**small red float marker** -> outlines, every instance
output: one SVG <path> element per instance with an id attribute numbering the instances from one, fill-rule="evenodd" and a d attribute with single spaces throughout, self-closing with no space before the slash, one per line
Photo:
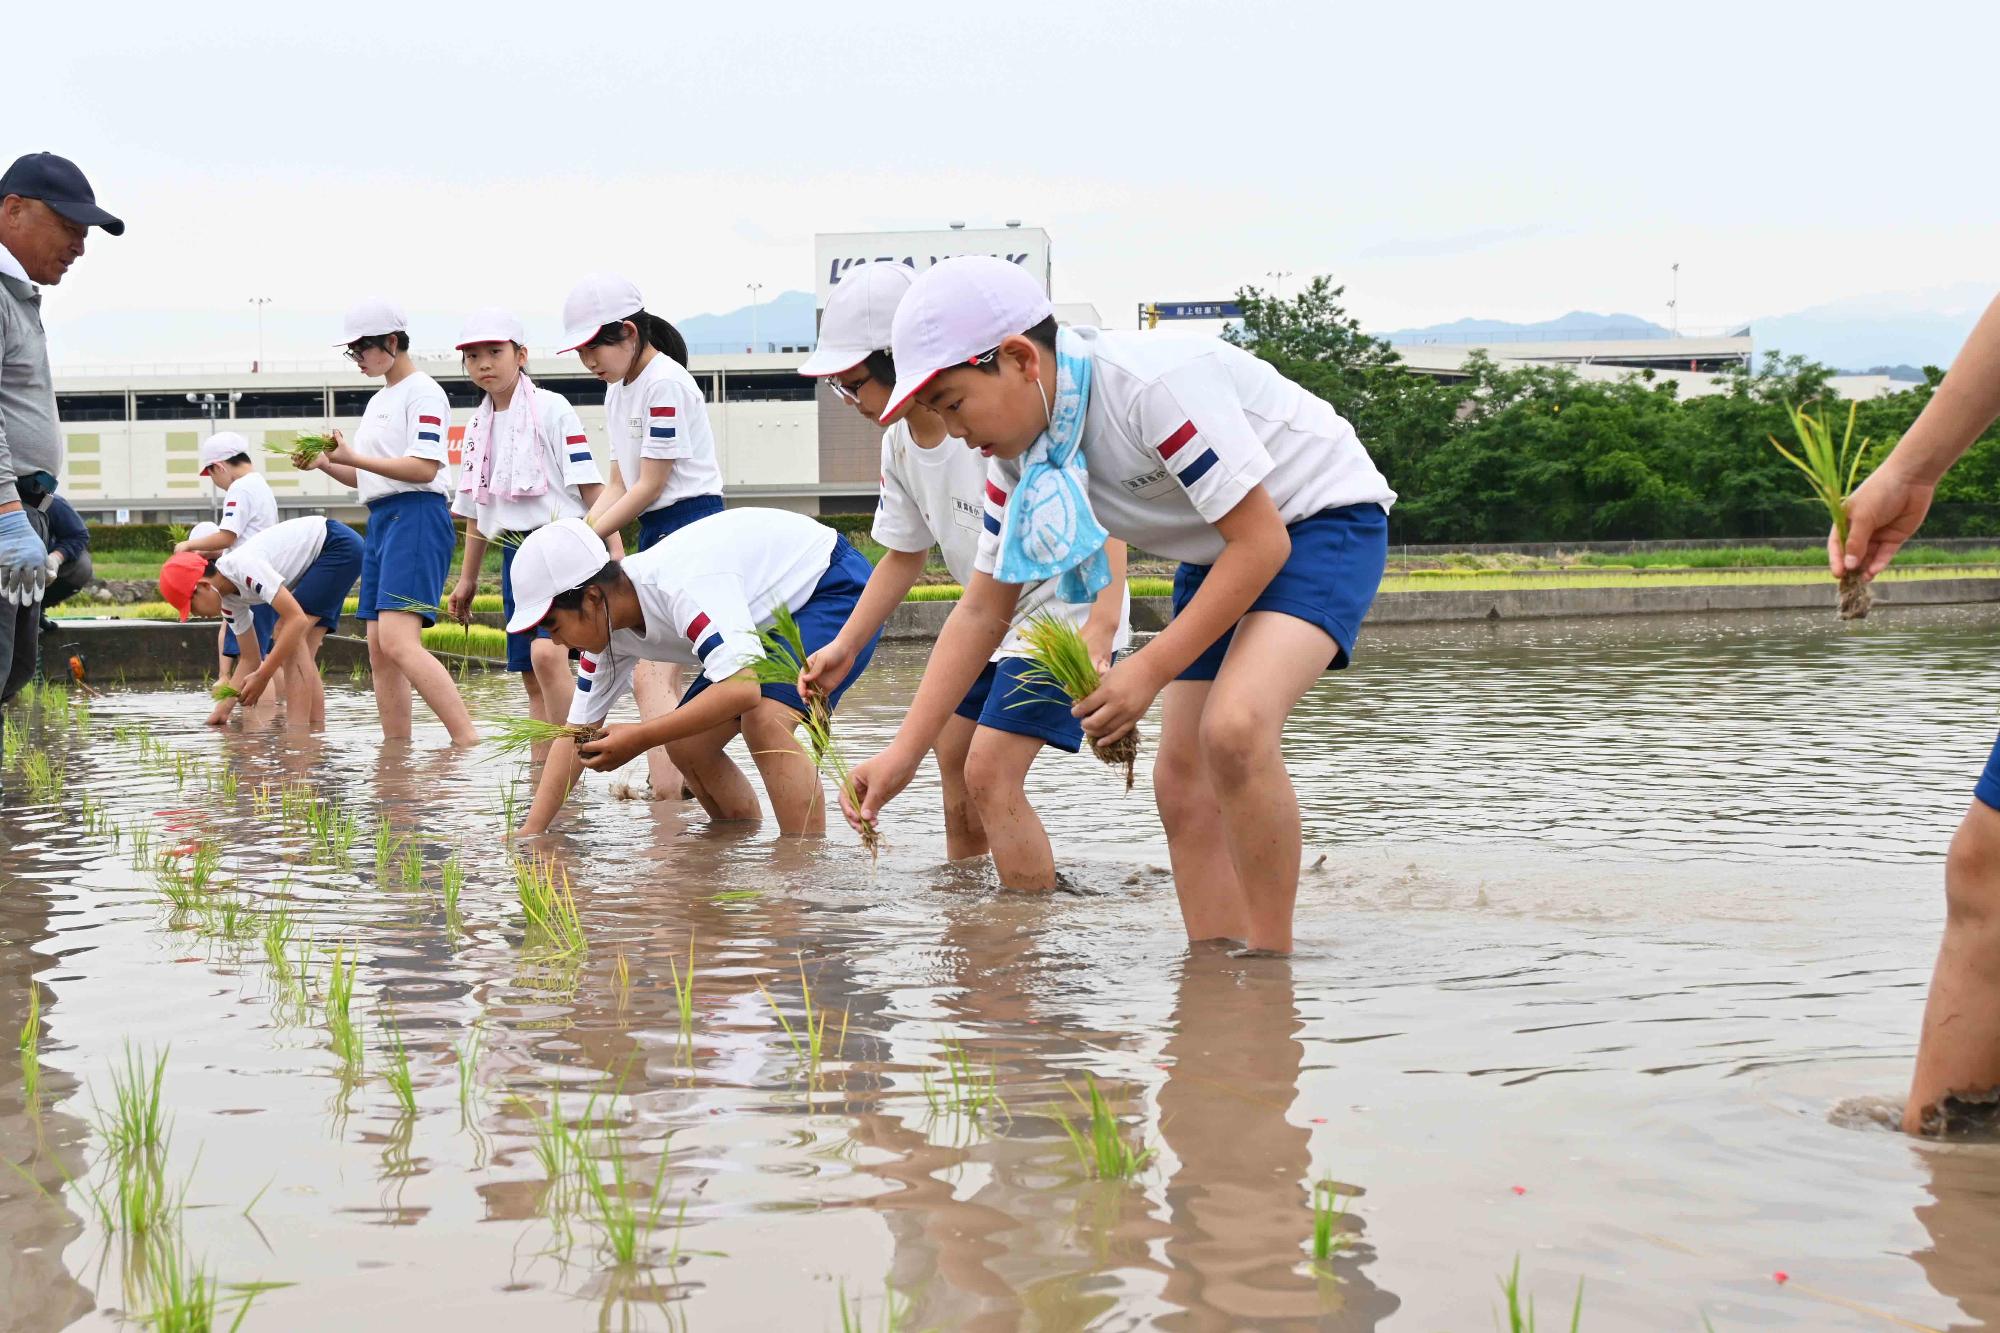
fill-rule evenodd
<path id="1" fill-rule="evenodd" d="M 1780 1285 L 1785 1284 L 1789 1279 L 1789 1274 L 1783 1270 L 1778 1270 L 1773 1273 L 1773 1279 Z"/>
<path id="2" fill-rule="evenodd" d="M 1527 1191 L 1524 1187 L 1517 1185 L 1511 1187 L 1513 1193 L 1519 1196 L 1525 1195 Z"/>

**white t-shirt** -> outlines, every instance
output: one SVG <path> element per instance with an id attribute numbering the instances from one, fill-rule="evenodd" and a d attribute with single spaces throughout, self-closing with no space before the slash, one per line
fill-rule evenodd
<path id="1" fill-rule="evenodd" d="M 658 352 L 631 384 L 615 383 L 607 388 L 604 406 L 611 454 L 627 490 L 638 486 L 643 458 L 673 460 L 668 479 L 659 497 L 646 509 L 648 513 L 689 497 L 722 494 L 722 482 L 716 448 L 700 387 L 687 370 L 664 353 Z"/>
<path id="2" fill-rule="evenodd" d="M 1213 564 L 1225 545 L 1214 525 L 1261 482 L 1287 524 L 1332 507 L 1374 502 L 1387 510 L 1396 497 L 1349 425 L 1330 405 L 1279 374 L 1271 365 L 1224 341 L 1196 336 L 1078 328 L 1094 357 L 1083 444 L 1092 507 L 1106 530 L 1143 551 L 1195 564 Z M 986 513 L 976 567 L 990 575 L 995 566 L 1005 505 L 1022 471 L 1021 459 L 989 462 Z"/>
<path id="3" fill-rule="evenodd" d="M 238 593 L 222 597 L 222 607 L 239 639 L 254 632 L 250 607 L 259 604 L 272 604 L 278 589 L 293 587 L 321 554 L 327 534 L 327 518 L 315 515 L 281 522 L 221 553 L 215 560 L 216 569 L 236 586 Z"/>
<path id="4" fill-rule="evenodd" d="M 602 477 L 590 451 L 588 437 L 574 409 L 563 396 L 536 385 L 537 439 L 543 447 L 542 463 L 550 488 L 541 496 L 511 499 L 494 494 L 486 506 L 477 505 L 473 492 L 461 490 L 454 494 L 453 514 L 474 520 L 481 534 L 490 539 L 506 532 L 529 532 L 561 518 L 584 518 L 588 511 L 577 487 L 602 483 Z M 493 437 L 508 434 L 512 415 L 522 409 L 519 390 L 506 412 L 495 412 L 490 429 Z"/>
<path id="5" fill-rule="evenodd" d="M 621 566 L 634 585 L 645 619 L 644 630 L 614 630 L 605 652 L 580 654 L 577 689 L 568 721 L 574 724 L 599 724 L 628 687 L 637 661 L 648 660 L 698 666 L 713 683 L 725 680 L 765 656 L 759 631 L 772 626 L 777 605 L 798 612 L 829 568 L 839 534 L 806 516 L 788 511 L 747 507 L 726 510 L 668 535 L 644 552 L 626 558 Z"/>
<path id="6" fill-rule="evenodd" d="M 373 394 L 365 405 L 363 419 L 350 444 L 357 452 L 374 458 L 387 459 L 406 456 L 435 461 L 441 465 L 430 483 L 398 482 L 373 472 L 357 469 L 357 488 L 364 504 L 403 492 L 427 492 L 450 495 L 447 437 L 452 415 L 446 393 L 431 376 L 419 371 Z"/>
<path id="7" fill-rule="evenodd" d="M 279 511 L 271 487 L 262 475 L 251 472 L 235 480 L 224 493 L 223 513 L 219 522 L 219 527 L 236 534 L 232 549 L 241 549 L 249 539 L 277 524 Z"/>
<path id="8" fill-rule="evenodd" d="M 974 571 L 983 521 L 983 494 L 989 461 L 951 437 L 928 449 L 914 442 L 905 418 L 886 430 L 882 439 L 880 496 L 872 528 L 873 539 L 894 551 L 925 552 L 935 543 L 953 577 L 964 585 Z M 1083 627 L 1093 604 L 1066 602 L 1058 595 L 1056 579 L 1023 588 L 1014 618 L 1017 626 L 1044 610 Z M 1017 628 L 1010 631 L 992 660 L 1026 655 Z M 1130 644 L 1129 589 L 1113 647 L 1121 652 Z"/>

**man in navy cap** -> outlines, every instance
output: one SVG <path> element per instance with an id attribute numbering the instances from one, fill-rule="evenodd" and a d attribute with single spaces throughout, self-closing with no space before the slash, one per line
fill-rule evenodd
<path id="1" fill-rule="evenodd" d="M 64 455 L 40 311 L 40 287 L 58 284 L 84 250 L 87 233 L 94 225 L 113 235 L 123 234 L 124 223 L 98 206 L 84 174 L 67 159 L 45 152 L 20 156 L 0 177 L 0 673 L 0 702 L 13 695 L 33 676 L 38 664 L 40 604 L 49 575 L 46 530 L 38 506 L 55 491 Z"/>

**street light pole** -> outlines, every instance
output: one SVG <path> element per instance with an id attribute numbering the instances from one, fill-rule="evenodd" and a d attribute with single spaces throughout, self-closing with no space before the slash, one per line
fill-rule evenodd
<path id="1" fill-rule="evenodd" d="M 1284 280 L 1292 275 L 1292 271 L 1269 271 L 1266 275 L 1273 283 L 1273 299 L 1282 301 L 1282 285 Z"/>
<path id="2" fill-rule="evenodd" d="M 271 303 L 272 298 L 258 297 L 249 301 L 256 310 L 257 326 L 257 359 L 254 369 L 261 371 L 264 358 L 264 336 L 263 307 Z"/>
<path id="3" fill-rule="evenodd" d="M 1672 298 L 1669 303 L 1671 328 L 1672 335 L 1678 338 L 1678 275 L 1681 264 L 1677 261 L 1672 264 Z"/>
<path id="4" fill-rule="evenodd" d="M 763 283 L 752 282 L 745 285 L 752 295 L 751 311 L 752 331 L 752 351 L 759 350 L 758 323 L 759 297 Z"/>
<path id="5" fill-rule="evenodd" d="M 240 391 L 223 394 L 210 392 L 185 394 L 186 400 L 197 407 L 207 420 L 209 436 L 214 436 L 216 422 L 223 410 L 239 401 L 243 395 Z"/>

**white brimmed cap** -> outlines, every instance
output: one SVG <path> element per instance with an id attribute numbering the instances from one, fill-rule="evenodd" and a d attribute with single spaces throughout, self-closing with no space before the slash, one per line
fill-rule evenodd
<path id="1" fill-rule="evenodd" d="M 580 586 L 611 559 L 606 545 L 585 520 L 566 517 L 538 529 L 523 540 L 513 556 L 511 578 L 516 610 L 507 623 L 506 632 L 517 634 L 534 629 L 547 616 L 553 597 Z"/>
<path id="2" fill-rule="evenodd" d="M 346 312 L 343 321 L 343 335 L 337 346 L 346 346 L 364 337 L 378 336 L 399 331 L 408 332 L 408 321 L 401 307 L 385 299 L 371 298 L 355 305 Z"/>
<path id="3" fill-rule="evenodd" d="M 211 467 L 242 454 L 250 454 L 250 444 L 244 436 L 233 432 L 218 432 L 200 443 L 198 472 L 204 476 Z"/>
<path id="4" fill-rule="evenodd" d="M 221 531 L 220 525 L 210 521 L 202 521 L 193 525 L 189 531 L 188 540 L 192 541 L 201 539 Z"/>
<path id="5" fill-rule="evenodd" d="M 895 312 L 892 349 L 897 366 L 897 383 L 880 421 L 890 425 L 906 411 L 912 397 L 942 371 L 972 361 L 996 347 L 1005 338 L 1024 333 L 1054 315 L 1051 300 L 1023 267 L 993 256 L 966 256 L 942 260 L 918 276 Z"/>
<path id="6" fill-rule="evenodd" d="M 564 304 L 562 320 L 564 330 L 562 352 L 575 351 L 596 336 L 602 326 L 630 318 L 644 308 L 644 300 L 637 286 L 627 279 L 615 274 L 600 273 L 585 277 L 571 291 Z"/>
<path id="7" fill-rule="evenodd" d="M 815 349 L 799 369 L 801 376 L 818 377 L 835 375 L 856 367 L 872 353 L 891 349 L 895 311 L 916 278 L 909 266 L 895 261 L 878 261 L 850 271 L 834 289 L 825 308 Z"/>
<path id="8" fill-rule="evenodd" d="M 478 343 L 507 342 L 526 347 L 525 329 L 520 320 L 508 311 L 493 306 L 474 312 L 461 325 L 455 347 L 458 351 Z"/>

